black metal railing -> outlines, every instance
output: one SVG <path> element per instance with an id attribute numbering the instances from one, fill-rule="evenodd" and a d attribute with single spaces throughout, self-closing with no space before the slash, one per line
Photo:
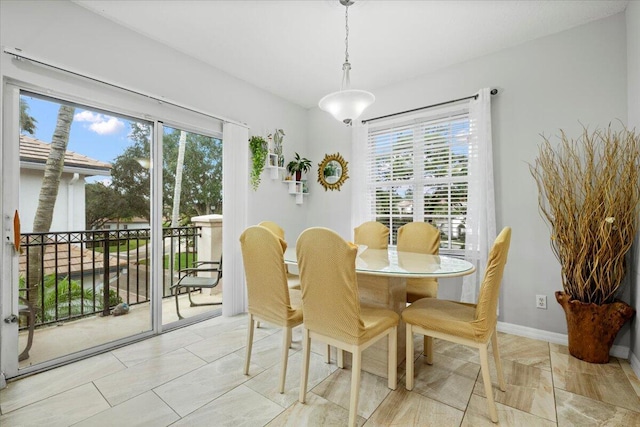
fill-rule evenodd
<path id="1" fill-rule="evenodd" d="M 151 261 L 150 228 L 119 230 L 99 230 L 21 234 L 20 279 L 21 296 L 30 301 L 36 311 L 36 326 L 51 324 L 97 314 L 108 315 L 113 307 L 122 302 L 132 305 L 149 302 L 150 293 Z M 197 241 L 201 227 L 168 227 L 163 229 L 163 297 L 171 297 L 169 289 L 179 270 L 189 266 L 197 257 Z"/>

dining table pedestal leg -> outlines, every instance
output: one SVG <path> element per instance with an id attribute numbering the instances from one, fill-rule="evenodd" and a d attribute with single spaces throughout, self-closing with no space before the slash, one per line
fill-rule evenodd
<path id="1" fill-rule="evenodd" d="M 400 277 L 378 276 L 358 273 L 357 278 L 361 305 L 386 308 L 392 310 L 400 315 L 402 311 L 406 306 L 406 278 Z M 366 371 L 385 378 L 387 377 L 388 340 L 382 339 L 362 352 L 362 370 Z M 405 325 L 401 319 L 398 326 L 397 341 L 397 364 L 400 365 L 405 359 L 406 342 L 405 337 Z"/>

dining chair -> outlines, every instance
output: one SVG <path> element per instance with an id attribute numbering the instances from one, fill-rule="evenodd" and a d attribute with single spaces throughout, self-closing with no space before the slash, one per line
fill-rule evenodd
<path id="1" fill-rule="evenodd" d="M 390 232 L 388 227 L 381 223 L 374 221 L 369 221 L 363 223 L 354 229 L 354 243 L 358 245 L 364 245 L 371 249 L 387 249 L 389 241 L 389 236 Z"/>
<path id="2" fill-rule="evenodd" d="M 362 351 L 379 340 L 388 337 L 388 387 L 393 390 L 397 385 L 397 328 L 399 320 L 398 314 L 390 310 L 382 308 L 371 308 L 360 305 L 355 268 L 357 247 L 347 242 L 335 232 L 326 228 L 314 227 L 304 231 L 297 240 L 296 251 L 301 276 L 303 313 L 304 317 L 303 332 L 303 360 L 299 401 L 304 404 L 306 398 L 311 340 L 318 340 L 338 348 L 338 367 L 344 367 L 343 350 L 352 353 L 351 393 L 349 411 L 349 426 L 355 426 L 357 416 L 362 357 Z"/>
<path id="3" fill-rule="evenodd" d="M 285 233 L 283 229 L 276 223 L 272 221 L 263 221 L 258 224 L 258 225 L 264 227 L 268 229 L 278 237 L 283 240 L 285 240 Z"/>
<path id="4" fill-rule="evenodd" d="M 276 223 L 272 221 L 262 221 L 257 225 L 264 227 L 268 229 L 281 239 L 286 241 L 285 238 L 285 233 L 283 229 Z M 288 266 L 285 267 L 287 274 L 287 280 L 289 289 L 300 289 L 300 279 L 299 275 L 290 272 Z"/>
<path id="5" fill-rule="evenodd" d="M 248 376 L 253 341 L 254 323 L 257 319 L 283 328 L 283 333 L 279 392 L 284 393 L 289 348 L 291 344 L 292 328 L 301 324 L 303 319 L 302 307 L 291 304 L 291 297 L 290 292 L 300 292 L 290 290 L 287 285 L 287 280 L 284 261 L 284 252 L 286 248 L 286 242 L 262 226 L 250 226 L 240 235 L 240 241 L 247 287 L 249 316 L 244 374 Z"/>
<path id="6" fill-rule="evenodd" d="M 498 422 L 497 410 L 495 404 L 488 363 L 488 345 L 491 341 L 496 368 L 499 388 L 504 392 L 506 388 L 499 353 L 496 328 L 497 322 L 497 309 L 500 286 L 511 240 L 511 227 L 505 227 L 497 237 L 490 252 L 486 269 L 481 286 L 477 304 L 464 303 L 433 298 L 424 298 L 413 303 L 402 312 L 402 318 L 406 323 L 406 389 L 412 391 L 414 383 L 413 333 L 416 333 L 477 348 L 480 354 L 481 371 L 490 417 L 493 422 Z"/>
<path id="7" fill-rule="evenodd" d="M 409 252 L 438 255 L 440 243 L 440 233 L 437 228 L 428 223 L 422 222 L 412 222 L 404 225 L 399 228 L 397 234 L 397 250 L 400 252 Z M 423 298 L 437 298 L 438 284 L 437 278 L 407 278 L 406 290 L 407 296 L 407 303 L 412 303 Z M 430 336 L 425 336 L 424 341 L 424 353 L 426 357 L 427 363 L 431 364 L 433 355 L 433 340 Z"/>
<path id="8" fill-rule="evenodd" d="M 399 251 L 438 255 L 440 244 L 440 233 L 438 229 L 430 224 L 423 222 L 412 222 L 399 227 L 397 234 L 397 250 Z M 407 302 L 411 303 L 420 299 L 429 297 L 432 298 L 437 298 L 438 282 L 436 278 L 407 278 Z"/>

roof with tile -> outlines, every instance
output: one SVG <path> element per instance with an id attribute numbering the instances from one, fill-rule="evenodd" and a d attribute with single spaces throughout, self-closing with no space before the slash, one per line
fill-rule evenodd
<path id="1" fill-rule="evenodd" d="M 20 160 L 28 162 L 46 164 L 47 159 L 51 149 L 51 144 L 25 135 L 20 135 Z M 70 151 L 66 151 L 64 162 L 65 166 L 71 166 L 105 172 L 111 172 L 112 164 L 93 159 L 84 155 Z"/>
<path id="2" fill-rule="evenodd" d="M 102 271 L 104 264 L 104 254 L 100 252 L 85 248 L 78 244 L 62 243 L 53 243 L 49 237 L 45 245 L 44 259 L 42 261 L 45 275 L 57 273 L 62 276 L 92 273 L 95 270 Z M 109 269 L 115 267 L 122 268 L 128 265 L 127 261 L 116 256 L 109 256 L 108 261 Z M 19 272 L 24 275 L 27 269 L 27 251 L 22 249 L 19 259 Z M 37 246 L 30 249 L 33 250 L 39 250 Z M 21 236 L 24 244 L 25 236 Z"/>

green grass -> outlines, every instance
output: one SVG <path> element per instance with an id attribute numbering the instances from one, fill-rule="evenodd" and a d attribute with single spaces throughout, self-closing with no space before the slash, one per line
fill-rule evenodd
<path id="1" fill-rule="evenodd" d="M 175 255 L 174 262 L 174 270 L 177 270 L 179 264 L 181 269 L 191 267 L 193 262 L 197 260 L 196 254 L 192 253 L 181 253 Z M 170 255 L 165 255 L 163 261 L 163 269 L 170 269 Z M 145 260 L 140 260 L 139 264 L 145 265 L 149 264 L 149 259 L 143 259 Z"/>
<path id="2" fill-rule="evenodd" d="M 138 246 L 142 246 L 146 241 L 133 240 L 127 241 L 122 241 L 122 244 L 119 246 L 113 245 L 115 246 L 109 246 L 109 253 L 113 253 L 120 252 L 135 250 Z M 100 252 L 100 253 L 104 252 L 104 248 L 102 246 L 98 246 L 94 248 L 95 252 Z M 127 245 L 128 242 L 128 247 Z"/>
<path id="3" fill-rule="evenodd" d="M 196 254 L 192 253 L 181 253 L 176 255 L 174 261 L 174 269 L 178 269 L 178 265 L 180 265 L 180 268 L 186 268 L 192 266 L 193 262 L 197 260 Z M 164 258 L 164 270 L 169 268 L 170 255 L 166 255 Z"/>

